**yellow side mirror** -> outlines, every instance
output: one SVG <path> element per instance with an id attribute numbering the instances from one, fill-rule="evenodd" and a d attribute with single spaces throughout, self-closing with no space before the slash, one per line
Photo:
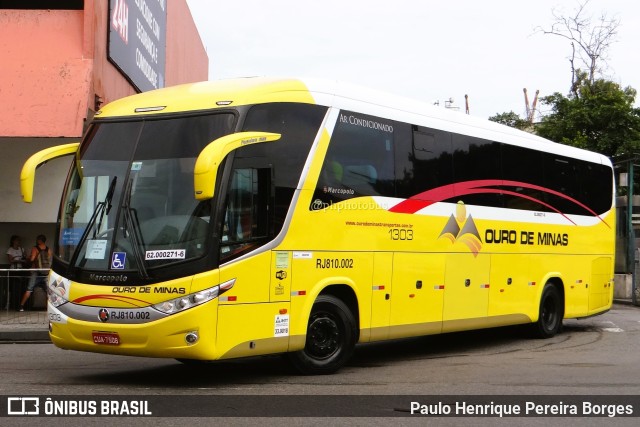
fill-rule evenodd
<path id="1" fill-rule="evenodd" d="M 207 145 L 201 152 L 197 158 L 194 170 L 194 195 L 197 200 L 204 200 L 211 199 L 214 194 L 215 182 L 217 175 L 219 166 L 225 157 L 232 151 L 245 145 L 275 141 L 281 139 L 281 134 L 261 132 L 241 132 L 224 136 L 215 140 Z"/>
<path id="2" fill-rule="evenodd" d="M 48 161 L 56 158 L 73 154 L 77 152 L 80 143 L 71 143 L 52 147 L 40 151 L 32 155 L 24 164 L 21 172 L 20 181 L 20 188 L 23 202 L 30 203 L 32 202 L 35 178 L 35 173 L 37 168 Z"/>

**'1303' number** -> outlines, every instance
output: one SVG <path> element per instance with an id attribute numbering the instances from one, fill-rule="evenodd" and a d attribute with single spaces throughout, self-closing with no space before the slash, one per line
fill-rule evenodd
<path id="1" fill-rule="evenodd" d="M 413 230 L 409 229 L 399 228 L 392 228 L 388 230 L 390 235 L 391 240 L 413 240 Z"/>

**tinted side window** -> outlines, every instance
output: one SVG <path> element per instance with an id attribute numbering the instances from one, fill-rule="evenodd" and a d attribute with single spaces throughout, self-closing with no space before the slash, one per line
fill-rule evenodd
<path id="1" fill-rule="evenodd" d="M 396 166 L 398 175 L 397 188 L 399 197 L 409 198 L 425 191 L 453 183 L 453 174 L 451 136 L 449 132 L 426 128 L 413 125 L 410 136 L 399 141 L 397 148 Z"/>
<path id="2" fill-rule="evenodd" d="M 602 165 L 557 155 L 504 144 L 502 148 L 503 162 L 503 176 L 505 181 L 512 181 L 511 185 L 505 185 L 505 207 L 509 208 L 549 212 L 559 211 L 564 214 L 593 215 L 592 211 L 598 214 L 606 212 L 612 206 L 612 173 L 609 167 Z"/>
<path id="3" fill-rule="evenodd" d="M 549 194 L 547 200 L 549 204 L 563 213 L 581 215 L 592 215 L 591 211 L 600 214 L 607 211 L 612 206 L 612 174 L 609 168 L 601 165 L 552 154 L 545 154 L 545 183 L 547 188 L 561 193 L 564 197 Z M 568 200 L 567 196 L 573 200 Z"/>
<path id="4" fill-rule="evenodd" d="M 350 198 L 362 196 L 391 196 L 395 195 L 394 158 L 394 123 L 389 120 L 346 111 L 341 111 L 327 151 L 314 196 L 314 201 L 320 200 L 326 204 L 335 203 Z"/>
<path id="5" fill-rule="evenodd" d="M 477 186 L 471 181 L 485 180 L 490 182 L 476 187 L 474 191 L 479 191 L 474 194 L 465 194 L 458 198 L 467 204 L 471 204 L 494 207 L 503 207 L 502 195 L 497 192 L 492 192 L 499 183 L 502 178 L 500 144 L 495 142 L 458 134 L 452 134 L 454 179 L 456 183 L 469 182 L 469 186 Z"/>
<path id="6" fill-rule="evenodd" d="M 580 184 L 580 200 L 597 213 L 601 214 L 609 210 L 612 206 L 613 190 L 613 174 L 611 168 L 603 165 L 585 162 L 582 166 Z"/>
<path id="7" fill-rule="evenodd" d="M 236 159 L 231 175 L 224 208 L 222 231 L 220 239 L 220 261 L 225 261 L 250 250 L 266 242 L 268 238 L 269 228 L 271 224 L 270 216 L 271 196 L 271 168 L 245 167 L 243 160 Z"/>
<path id="8" fill-rule="evenodd" d="M 513 185 L 505 186 L 504 204 L 506 208 L 515 209 L 541 211 L 547 211 L 550 210 L 541 203 L 545 201 L 545 193 L 540 189 L 534 187 L 544 187 L 544 170 L 543 159 L 544 153 L 512 145 L 502 144 L 503 174 L 504 181 L 514 181 Z"/>
<path id="9" fill-rule="evenodd" d="M 261 131 L 278 133 L 282 135 L 279 141 L 251 145 L 235 151 L 236 158 L 267 158 L 273 169 L 274 197 L 273 227 L 275 235 L 281 230 L 295 190 L 311 147 L 324 118 L 327 108 L 323 106 L 294 103 L 274 103 L 256 105 L 251 108 L 242 127 L 242 131 Z"/>
<path id="10" fill-rule="evenodd" d="M 560 193 L 575 200 L 579 199 L 579 165 L 577 160 L 551 154 L 546 154 L 544 163 L 545 187 Z M 563 213 L 574 214 L 585 214 L 589 213 L 564 197 L 548 194 L 547 201 L 550 205 Z"/>

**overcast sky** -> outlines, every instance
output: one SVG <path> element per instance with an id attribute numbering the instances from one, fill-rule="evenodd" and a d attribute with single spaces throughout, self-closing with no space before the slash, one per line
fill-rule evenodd
<path id="1" fill-rule="evenodd" d="M 400 0 L 247 0 L 231 1 L 187 0 L 209 56 L 210 80 L 249 76 L 307 77 L 337 79 L 433 103 L 439 101 L 441 106 L 451 97 L 464 113 L 464 95 L 469 94 L 470 114 L 486 118 L 495 114 L 512 110 L 521 115 L 525 112 L 523 89 L 527 87 L 531 102 L 537 89 L 542 97 L 558 91 L 567 95 L 571 79 L 569 61 L 571 47 L 568 41 L 559 37 L 536 33 L 536 27 L 549 28 L 553 21 L 553 10 L 567 16 L 574 12 L 578 4 L 577 0 L 460 0 L 456 1 Z M 591 0 L 586 9 L 595 20 L 603 13 L 621 20 L 616 43 L 609 49 L 606 77 L 626 86 L 640 90 L 640 0 Z"/>

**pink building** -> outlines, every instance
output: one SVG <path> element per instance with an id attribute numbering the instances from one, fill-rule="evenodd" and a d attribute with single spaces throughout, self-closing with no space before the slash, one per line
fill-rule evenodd
<path id="1" fill-rule="evenodd" d="M 78 141 L 100 105 L 131 94 L 159 87 L 204 80 L 208 78 L 208 57 L 185 0 L 26 0 L 14 1 L 0 0 L 0 125 L 0 241 L 0 247 L 8 247 L 10 234 L 23 236 L 23 246 L 29 247 L 35 235 L 42 233 L 53 239 L 61 189 L 67 174 L 70 158 L 55 160 L 44 166 L 37 177 L 33 204 L 22 203 L 19 189 L 19 176 L 22 164 L 33 153 L 49 146 Z"/>

